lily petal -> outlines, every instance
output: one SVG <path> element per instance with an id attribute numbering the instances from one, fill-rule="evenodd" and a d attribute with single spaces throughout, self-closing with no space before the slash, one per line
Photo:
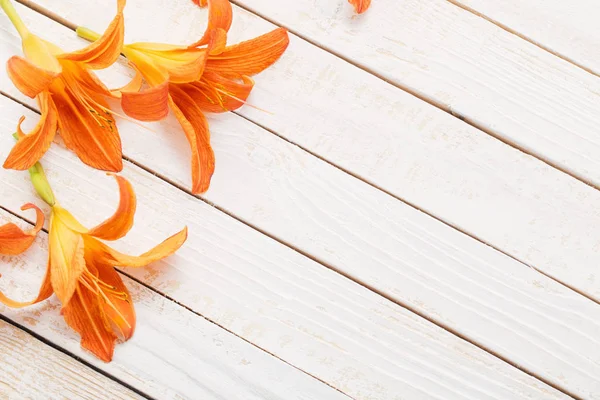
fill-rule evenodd
<path id="1" fill-rule="evenodd" d="M 112 97 L 121 99 L 121 92 L 139 92 L 143 85 L 143 76 L 133 63 L 129 62 L 129 66 L 136 72 L 132 80 L 121 88 L 113 89 L 110 91 Z"/>
<path id="2" fill-rule="evenodd" d="M 195 3 L 201 6 L 206 6 L 208 3 L 209 12 L 208 26 L 202 38 L 188 47 L 192 48 L 209 44 L 213 35 L 220 35 L 225 34 L 225 37 L 231 26 L 233 17 L 232 7 L 229 0 L 203 0 L 198 3 Z M 224 32 L 215 33 L 213 31 L 220 29 Z"/>
<path id="3" fill-rule="evenodd" d="M 33 98 L 42 92 L 48 89 L 54 79 L 60 75 L 60 71 L 50 71 L 39 67 L 24 58 L 17 56 L 12 56 L 7 63 L 7 72 L 11 80 L 18 90 L 27 96 Z"/>
<path id="4" fill-rule="evenodd" d="M 182 85 L 182 87 L 185 91 L 196 103 L 202 111 L 216 113 L 231 111 L 235 110 L 244 105 L 254 85 L 254 81 L 251 78 L 244 76 L 241 83 L 221 76 L 212 72 L 206 72 L 200 82 Z"/>
<path id="5" fill-rule="evenodd" d="M 42 229 L 44 222 L 44 214 L 38 207 L 30 203 L 27 203 L 20 209 L 24 210 L 33 209 L 36 211 L 36 225 L 31 229 L 27 231 L 24 231 L 16 225 L 12 223 L 10 223 L 0 226 L 0 254 L 9 255 L 17 255 L 22 253 L 29 248 L 35 239 L 38 232 Z"/>
<path id="6" fill-rule="evenodd" d="M 58 59 L 75 61 L 85 63 L 89 68 L 96 69 L 103 69 L 108 67 L 114 63 L 119 57 L 123 47 L 124 37 L 124 21 L 123 10 L 125 6 L 125 0 L 117 0 L 117 14 L 101 37 L 97 40 L 81 50 L 69 53 L 64 53 L 57 56 Z"/>
<path id="7" fill-rule="evenodd" d="M 200 79 L 204 70 L 207 57 L 207 53 L 206 49 L 187 48 L 183 47 L 156 43 L 136 43 L 125 46 L 124 53 L 128 59 L 134 63 L 141 71 L 144 75 L 151 74 L 155 74 L 148 65 L 149 64 L 168 73 L 168 79 L 170 82 L 179 83 L 191 82 Z M 147 79 L 151 85 L 156 85 L 163 78 Z M 150 68 L 148 72 L 145 71 Z"/>
<path id="8" fill-rule="evenodd" d="M 136 322 L 136 316 L 133 304 L 128 290 L 120 276 L 112 266 L 89 260 L 87 265 L 92 265 L 98 270 L 98 278 L 104 283 L 114 288 L 110 290 L 103 290 L 103 295 L 106 301 L 101 304 L 101 305 L 106 316 L 123 340 L 129 340 L 132 336 L 135 330 Z"/>
<path id="9" fill-rule="evenodd" d="M 3 166 L 7 169 L 26 170 L 32 167 L 46 152 L 49 148 L 55 136 L 57 129 L 57 110 L 48 92 L 42 92 L 38 98 L 41 110 L 41 118 L 35 127 L 30 133 L 26 135 L 22 132 L 21 127 L 24 117 L 20 119 L 17 128 L 19 139 L 9 154 Z"/>
<path id="10" fill-rule="evenodd" d="M 69 229 L 77 233 L 82 234 L 88 234 L 88 229 L 83 226 L 69 211 L 57 205 L 53 207 L 52 212 L 55 217 L 63 224 Z"/>
<path id="11" fill-rule="evenodd" d="M 119 186 L 120 196 L 120 203 L 117 210 L 114 215 L 99 225 L 89 230 L 88 234 L 99 239 L 108 240 L 118 240 L 127 234 L 133 225 L 136 206 L 136 197 L 132 186 L 130 182 L 121 176 L 115 175 L 114 176 Z"/>
<path id="12" fill-rule="evenodd" d="M 108 111 L 108 105 L 101 95 L 89 89 L 88 85 L 84 86 L 72 82 L 70 86 L 77 87 L 77 91 L 85 91 L 86 100 L 85 104 L 81 100 L 82 93 L 77 93 L 65 86 L 56 90 L 53 98 L 58 114 L 58 126 L 62 137 L 67 147 L 75 152 L 84 163 L 94 168 L 114 172 L 122 171 L 122 156 L 121 141 L 112 114 Z M 75 79 L 65 69 L 63 79 Z"/>
<path id="13" fill-rule="evenodd" d="M 88 288 L 82 287 L 78 287 L 70 302 L 63 309 L 63 313 L 65 320 L 69 326 L 79 333 L 81 337 L 81 346 L 94 354 L 100 359 L 106 362 L 111 362 L 113 355 L 115 346 L 115 342 L 117 338 L 113 331 L 100 303 L 99 296 Z"/>
<path id="14" fill-rule="evenodd" d="M 84 244 L 83 237 L 78 233 L 70 229 L 61 216 L 55 211 L 61 207 L 55 206 L 52 215 L 50 224 L 49 237 L 51 276 L 52 287 L 63 305 L 68 304 L 72 297 L 78 285 L 78 281 L 85 269 L 84 248 Z"/>
<path id="15" fill-rule="evenodd" d="M 212 148 L 210 144 L 210 134 L 207 120 L 200 108 L 189 95 L 176 85 L 170 85 L 170 92 L 171 96 L 170 105 L 173 112 L 183 129 L 189 143 L 192 155 L 191 163 L 192 181 L 192 192 L 196 194 L 205 192 L 209 188 L 211 179 L 215 168 L 215 156 Z"/>
<path id="16" fill-rule="evenodd" d="M 139 256 L 132 256 L 121 253 L 115 250 L 101 242 L 89 236 L 85 238 L 86 244 L 86 248 L 96 253 L 95 258 L 99 263 L 103 264 L 126 267 L 142 267 L 171 255 L 183 245 L 187 238 L 187 227 L 181 231 L 167 239 L 149 251 Z"/>
<path id="17" fill-rule="evenodd" d="M 167 79 L 159 85 L 152 87 L 140 92 L 135 92 L 125 91 L 121 92 L 121 106 L 126 115 L 139 121 L 159 121 L 167 117 L 169 112 L 169 85 Z"/>
<path id="18" fill-rule="evenodd" d="M 51 274 L 50 263 L 48 263 L 46 273 L 44 278 L 38 295 L 35 300 L 28 302 L 18 302 L 11 299 L 6 296 L 0 292 L 0 302 L 12 308 L 23 308 L 40 302 L 45 300 L 50 297 L 53 293 L 51 282 Z"/>
<path id="19" fill-rule="evenodd" d="M 369 7 L 371 3 L 371 0 L 348 0 L 350 4 L 354 5 L 355 11 L 359 14 L 364 13 Z"/>
<path id="20" fill-rule="evenodd" d="M 209 56 L 205 70 L 217 73 L 225 77 L 234 78 L 239 78 L 256 74 L 263 71 L 275 62 L 283 53 L 286 49 L 289 43 L 288 31 L 283 28 L 279 28 L 268 33 L 251 40 L 245 41 L 235 45 L 226 47 L 221 54 L 213 56 Z"/>

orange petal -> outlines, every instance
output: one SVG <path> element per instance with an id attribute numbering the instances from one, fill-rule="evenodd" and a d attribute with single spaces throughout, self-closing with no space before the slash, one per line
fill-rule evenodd
<path id="1" fill-rule="evenodd" d="M 227 43 L 227 31 L 220 28 L 211 30 L 210 37 L 208 43 L 209 55 L 217 55 L 221 53 L 225 50 Z"/>
<path id="2" fill-rule="evenodd" d="M 102 289 L 104 285 L 100 285 L 105 300 L 101 304 L 103 310 L 108 320 L 112 323 L 113 331 L 117 332 L 123 340 L 127 340 L 131 338 L 134 332 L 136 323 L 136 316 L 132 300 L 128 290 L 120 276 L 112 266 L 99 263 L 94 258 L 94 254 L 92 251 L 88 260 L 88 265 L 92 265 L 97 271 L 99 280 L 111 288 L 110 290 Z"/>
<path id="3" fill-rule="evenodd" d="M 73 90 L 67 86 L 56 92 L 53 97 L 58 112 L 58 128 L 66 146 L 75 152 L 84 163 L 94 168 L 107 171 L 118 172 L 122 170 L 122 154 L 121 141 L 112 115 L 108 111 L 108 105 L 102 96 L 89 89 L 87 85 L 78 84 L 75 77 L 69 76 L 69 85 L 76 86 Z M 88 99 L 85 103 L 75 95 L 74 91 L 86 92 L 85 94 Z"/>
<path id="4" fill-rule="evenodd" d="M 364 13 L 369 7 L 371 3 L 371 0 L 348 0 L 350 4 L 354 5 L 355 11 L 359 14 Z"/>
<path id="5" fill-rule="evenodd" d="M 83 286 L 78 286 L 76 291 L 71 300 L 63 309 L 63 313 L 65 320 L 70 327 L 80 334 L 81 338 L 81 346 L 91 352 L 97 357 L 103 361 L 110 362 L 113 356 L 115 344 L 117 337 L 113 332 L 98 295 L 87 288 Z"/>
<path id="6" fill-rule="evenodd" d="M 27 203 L 20 209 L 24 210 L 33 209 L 36 211 L 36 225 L 31 229 L 27 231 L 21 230 L 17 225 L 10 223 L 0 226 L 0 254 L 9 255 L 17 255 L 22 253 L 29 248 L 35 239 L 37 233 L 41 230 L 44 223 L 44 214 L 38 207 L 30 203 Z"/>
<path id="7" fill-rule="evenodd" d="M 248 76 L 256 74 L 267 68 L 275 62 L 283 53 L 286 49 L 289 43 L 289 39 L 287 31 L 283 28 L 278 28 L 271 32 L 263 35 L 251 40 L 227 47 L 222 53 L 216 56 L 209 56 L 206 67 L 206 71 L 215 72 L 225 77 L 234 78 L 240 78 L 245 75 Z"/>
<path id="8" fill-rule="evenodd" d="M 81 234 L 70 229 L 61 217 L 62 216 L 55 211 L 61 207 L 55 206 L 53 210 L 50 224 L 49 237 L 49 246 L 52 286 L 58 297 L 64 305 L 68 304 L 78 285 L 78 281 L 85 269 L 84 250 L 84 242 Z"/>
<path id="9" fill-rule="evenodd" d="M 6 160 L 3 166 L 7 169 L 26 170 L 32 167 L 46 152 L 49 148 L 55 136 L 57 129 L 57 113 L 56 108 L 48 92 L 42 92 L 38 98 L 41 110 L 41 118 L 35 127 L 30 133 L 26 135 L 22 132 L 21 127 L 24 117 L 20 118 L 17 128 L 17 132 L 20 139 L 14 146 Z"/>
<path id="10" fill-rule="evenodd" d="M 63 224 L 70 230 L 80 234 L 88 234 L 88 229 L 83 226 L 70 212 L 57 205 L 52 208 L 52 214 Z"/>
<path id="11" fill-rule="evenodd" d="M 244 105 L 254 85 L 254 81 L 248 77 L 243 77 L 243 83 L 222 77 L 212 72 L 206 72 L 201 81 L 191 84 L 181 85 L 185 91 L 196 103 L 202 111 L 217 113 L 231 111 L 236 109 Z"/>
<path id="12" fill-rule="evenodd" d="M 132 80 L 123 87 L 111 90 L 111 96 L 115 98 L 121 98 L 121 92 L 136 92 L 140 91 L 143 85 L 143 76 L 139 70 L 137 69 L 133 63 L 129 62 L 130 67 L 135 70 L 135 74 Z"/>
<path id="13" fill-rule="evenodd" d="M 187 228 L 183 228 L 185 229 L 170 237 L 157 246 L 140 256 L 131 256 L 118 252 L 105 244 L 89 236 L 85 238 L 86 248 L 95 253 L 94 257 L 97 263 L 126 267 L 142 267 L 171 255 L 183 245 L 187 238 Z"/>
<path id="14" fill-rule="evenodd" d="M 51 274 L 50 263 L 48 263 L 46 273 L 41 287 L 38 295 L 36 299 L 32 301 L 28 302 L 18 302 L 11 299 L 7 297 L 2 293 L 0 291 L 0 302 L 12 308 L 23 308 L 31 305 L 36 304 L 47 299 L 52 295 L 53 291 L 51 283 Z"/>
<path id="15" fill-rule="evenodd" d="M 121 106 L 126 115 L 140 121 L 158 121 L 167 117 L 169 112 L 169 85 L 166 80 L 159 85 L 140 92 L 133 92 L 125 91 L 121 92 Z"/>
<path id="16" fill-rule="evenodd" d="M 211 36 L 215 34 L 214 31 L 220 29 L 224 31 L 225 37 L 231 26 L 233 17 L 232 8 L 229 0 L 203 0 L 198 4 L 205 7 L 208 3 L 209 12 L 208 26 L 202 38 L 188 47 L 196 47 L 209 44 L 211 40 Z M 218 33 L 217 35 L 222 35 L 222 33 Z"/>
<path id="17" fill-rule="evenodd" d="M 7 72 L 10 78 L 17 89 L 27 96 L 33 98 L 42 92 L 48 89 L 53 80 L 60 75 L 60 72 L 53 72 L 38 67 L 29 61 L 21 57 L 13 56 L 7 61 Z"/>
<path id="18" fill-rule="evenodd" d="M 85 63 L 89 68 L 96 69 L 103 69 L 108 67 L 114 63 L 119 57 L 123 47 L 124 35 L 124 23 L 123 10 L 125 6 L 125 0 L 117 0 L 118 9 L 117 14 L 104 33 L 99 39 L 82 49 L 74 52 L 61 54 L 56 57 L 60 59 L 75 61 Z"/>
<path id="19" fill-rule="evenodd" d="M 194 81 L 200 79 L 204 70 L 207 56 L 206 49 L 187 48 L 183 47 L 158 43 L 136 43 L 125 46 L 124 53 L 129 60 L 139 69 L 153 87 L 154 86 L 164 81 L 167 75 L 169 82 L 176 83 L 182 83 Z"/>
<path id="20" fill-rule="evenodd" d="M 215 167 L 215 158 L 213 150 L 210 144 L 210 134 L 207 121 L 202 111 L 192 98 L 176 85 L 170 85 L 170 91 L 171 95 L 170 104 L 175 116 L 181 125 L 188 140 L 191 149 L 192 157 L 191 161 L 192 183 L 192 193 L 197 194 L 202 193 L 208 190 Z"/>
<path id="21" fill-rule="evenodd" d="M 120 196 L 120 203 L 118 208 L 114 215 L 96 227 L 89 230 L 88 234 L 99 239 L 108 240 L 116 240 L 126 235 L 133 225 L 134 218 L 136 207 L 136 197 L 132 186 L 128 180 L 118 175 L 114 175 L 119 186 Z"/>

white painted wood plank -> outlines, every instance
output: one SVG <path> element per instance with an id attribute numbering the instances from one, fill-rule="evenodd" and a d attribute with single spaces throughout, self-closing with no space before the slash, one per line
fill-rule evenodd
<path id="1" fill-rule="evenodd" d="M 596 74 L 600 74 L 600 32 L 597 27 L 597 18 L 600 13 L 600 2 L 593 0 L 574 0 L 566 2 L 559 0 L 509 0 L 500 2 L 492 0 L 451 0 L 462 6 L 487 18 L 505 28 L 516 33 L 533 42 L 591 71 Z"/>
<path id="2" fill-rule="evenodd" d="M 582 315 L 596 315 L 598 306 L 518 263 L 392 199 L 232 115 L 212 119 L 215 147 L 221 161 L 215 180 L 210 196 L 218 192 L 217 202 L 270 230 L 283 233 L 293 244 L 316 252 L 318 257 L 388 294 L 397 301 L 407 304 L 437 321 L 486 346 L 557 384 L 584 393 L 598 393 L 597 382 L 578 370 L 582 362 L 593 370 L 599 367 L 594 333 L 598 329 L 593 318 L 583 323 L 573 317 L 570 307 L 565 308 L 564 302 L 577 304 L 576 309 L 585 309 Z M 125 140 L 137 140 L 134 160 L 165 159 L 157 171 L 178 182 L 188 162 L 164 154 L 180 136 L 174 126 L 168 124 L 153 126 L 157 135 L 122 124 Z M 197 280 L 182 287 L 179 281 L 152 275 L 139 276 L 169 294 L 175 291 L 185 298 L 204 283 L 206 274 L 200 274 Z M 233 273 L 219 285 L 233 285 L 226 296 L 249 284 Z M 212 308 L 201 303 L 192 306 L 212 319 L 222 317 L 221 313 L 207 314 Z M 181 220 L 187 215 L 197 215 L 194 202 L 177 212 Z M 271 342 L 262 340 L 259 345 L 277 354 L 287 354 Z M 327 369 L 322 377 L 329 380 L 339 372 Z M 251 331 L 240 333 L 254 342 L 265 337 L 254 338 Z M 288 360 L 296 365 L 303 360 L 293 353 Z M 53 31 L 40 20 L 35 22 L 47 32 Z M 543 330 L 529 321 L 542 319 Z M 267 275 L 264 279 L 277 288 L 278 283 Z M 282 267 L 270 263 L 269 271 L 277 271 Z M 579 330 L 564 329 L 575 322 Z M 148 214 L 163 213 L 159 206 Z M 241 271 L 254 270 L 251 263 Z M 556 344 L 565 344 L 558 354 Z M 229 309 L 236 310 L 239 305 L 234 302 Z M 532 298 L 540 302 L 531 308 Z M 180 171 L 167 169 L 174 164 Z M 312 371 L 313 365 L 300 367 Z M 490 300 L 490 292 L 497 294 Z"/>
<path id="3" fill-rule="evenodd" d="M 129 279 L 124 278 L 136 305 L 137 329 L 133 338 L 127 343 L 118 345 L 113 362 L 106 364 L 80 348 L 78 335 L 70 330 L 60 315 L 60 303 L 56 297 L 38 305 L 22 310 L 12 310 L 0 305 L 0 312 L 47 339 L 156 399 L 238 399 L 243 400 L 286 399 L 348 399 L 345 395 L 277 359 L 182 307 Z M 0 280 L 0 290 L 22 299 L 35 297 L 45 271 L 47 252 L 47 236 L 42 232 L 33 248 L 19 257 L 3 257 L 0 261 L 3 276 Z M 55 377 L 37 378 L 19 385 L 45 384 L 50 387 L 64 383 L 46 381 Z M 34 365 L 36 358 L 30 358 L 28 362 L 22 359 L 24 371 L 43 367 Z M 76 363 L 64 361 L 61 365 L 77 372 Z M 17 342 L 0 343 L 0 349 L 7 346 L 14 351 Z M 10 218 L 0 209 L 0 224 Z M 110 398 L 103 395 L 93 399 Z M 12 215 L 9 220 L 17 222 Z M 168 265 L 154 265 L 158 268 Z M 86 389 L 93 393 L 93 387 Z"/>
<path id="4" fill-rule="evenodd" d="M 470 234 L 570 285 L 600 301 L 600 281 L 596 272 L 600 257 L 600 197 L 596 191 L 521 153 L 394 87 L 293 36 L 290 47 L 284 58 L 258 77 L 250 102 L 275 114 L 271 115 L 246 107 L 241 109 L 242 113 L 277 133 Z M 320 229 L 317 222 L 287 214 L 288 193 L 276 188 L 287 185 L 288 178 L 276 175 L 277 163 L 271 164 L 268 171 L 249 170 L 239 164 L 257 156 L 249 148 L 234 156 L 230 147 L 225 147 L 218 161 L 213 187 L 206 197 L 240 217 L 326 262 L 359 277 L 362 271 L 360 259 L 344 251 L 342 260 L 330 254 L 337 246 L 324 238 L 313 240 Z M 141 0 L 129 0 L 126 14 L 128 39 L 186 43 L 198 37 L 204 29 L 204 13 L 189 2 L 170 3 L 166 0 L 156 0 L 153 4 L 162 11 L 157 14 Z M 125 151 L 138 161 L 185 186 L 189 183 L 186 144 L 175 126 L 169 133 L 149 136 L 148 132 L 131 127 L 133 133 L 124 132 Z M 347 18 L 343 13 L 352 11 L 340 2 L 339 14 L 328 14 L 328 1 L 303 10 L 314 17 L 296 18 L 301 21 L 332 21 L 332 37 L 340 28 L 357 25 L 345 39 L 361 47 L 370 37 L 368 26 L 379 23 L 381 8 L 395 15 L 399 6 L 410 4 L 405 0 L 389 3 L 383 0 L 358 19 Z M 74 21 L 100 29 L 110 20 L 112 11 L 106 10 L 93 18 L 73 1 L 50 2 L 37 1 Z M 271 25 L 237 8 L 232 33 L 233 42 L 270 30 Z M 214 140 L 222 140 L 244 124 L 229 116 L 218 116 L 211 119 Z M 82 45 L 64 28 L 58 30 L 46 21 L 35 21 L 70 50 Z M 600 125 L 586 121 L 598 115 L 588 103 L 575 105 L 573 113 L 588 128 L 578 127 L 574 130 L 583 133 Z M 549 112 L 527 106 L 527 110 L 539 112 L 540 118 L 526 118 L 531 122 L 560 115 L 559 109 Z M 424 36 L 430 35 L 433 21 L 447 22 L 433 6 L 431 24 L 423 24 Z M 272 10 L 280 10 L 280 4 L 287 4 L 291 19 L 300 6 L 284 2 L 271 3 Z M 498 103 L 500 97 L 490 91 L 483 98 L 493 98 L 491 102 L 477 100 L 481 105 Z M 445 73 L 440 71 L 431 84 L 441 88 Z M 2 89 L 19 96 L 6 77 Z M 523 65 L 537 58 L 524 55 L 514 64 Z M 310 194 L 319 207 L 326 207 L 327 200 Z M 469 13 L 456 8 L 458 25 Z M 418 18 L 417 8 L 398 18 Z M 18 51 L 18 44 L 7 44 L 6 54 Z M 122 84 L 125 79 L 109 74 L 109 81 Z M 541 137 L 551 137 L 552 129 L 539 129 Z M 554 71 L 569 78 L 566 65 Z M 420 51 L 403 48 L 413 57 L 420 57 Z M 469 18 L 483 34 L 490 28 L 474 22 Z M 521 113 L 516 113 L 502 121 L 512 123 Z M 569 83 L 546 72 L 553 82 Z M 550 62 L 540 59 L 539 72 Z M 152 20 L 154 29 L 145 29 L 145 22 Z M 526 136 L 527 129 L 521 128 L 512 131 Z M 362 228 L 353 232 L 368 239 Z M 567 96 L 561 95 L 561 102 L 572 104 Z M 588 142 L 585 147 L 590 150 L 594 145 Z M 519 39 L 510 46 L 521 45 Z M 390 71 L 407 71 L 392 67 Z"/>
<path id="5" fill-rule="evenodd" d="M 95 400 L 99 399 L 130 400 L 143 398 L 112 380 L 36 339 L 27 333 L 11 325 L 4 321 L 0 321 L 0 399 L 5 400 L 36 399 L 46 399 L 50 400 L 69 399 L 75 400 L 82 399 Z"/>
<path id="6" fill-rule="evenodd" d="M 394 83 L 413 92 L 522 148 L 600 187 L 600 140 L 597 132 L 600 116 L 595 112 L 600 104 L 600 79 L 446 0 L 380 0 L 368 12 L 354 19 L 342 1 L 286 0 L 274 2 L 267 0 L 240 0 L 239 3 L 289 28 Z M 507 8 L 512 8 L 504 2 L 495 2 Z"/>
<path id="7" fill-rule="evenodd" d="M 138 278 L 238 335 L 299 368 L 327 382 L 355 399 L 488 399 L 541 397 L 566 398 L 555 390 L 429 322 L 289 249 L 147 173 L 127 164 L 124 174 L 133 182 L 139 201 L 136 225 L 126 241 L 116 247 L 135 254 L 178 229 L 185 220 L 190 230 L 188 242 L 176 255 L 147 269 L 127 270 Z M 194 344 L 201 319 L 190 317 L 174 326 L 176 318 L 162 312 L 170 303 L 140 288 L 132 294 L 137 303 L 140 327 L 133 340 L 118 348 L 114 363 L 105 366 L 110 372 L 137 387 L 143 380 L 139 378 L 150 367 L 155 391 L 185 390 L 191 384 L 200 385 L 205 369 L 189 378 L 170 379 L 169 374 L 195 371 L 198 356 L 206 363 L 222 357 Z M 102 173 L 81 166 L 72 154 L 56 146 L 44 160 L 59 201 L 87 225 L 111 214 L 117 200 L 113 180 Z M 2 205 L 19 213 L 17 205 L 33 196 L 25 174 L 0 171 Z M 552 289 L 544 288 L 539 291 L 558 290 L 560 299 L 568 298 L 588 313 L 599 309 L 555 284 Z M 77 345 L 74 335 L 61 329 L 61 336 L 51 338 L 74 352 Z M 42 263 L 38 258 L 37 267 L 15 263 L 20 272 L 42 276 Z M 587 393 L 595 383 L 587 377 L 577 380 Z M 29 315 L 15 312 L 8 315 L 27 325 Z M 3 104 L 0 115 L 18 115 L 13 107 Z M 13 281 L 0 281 L 3 290 L 26 278 L 16 276 Z M 62 323 L 57 313 L 49 313 L 53 325 Z M 136 353 L 153 349 L 151 361 Z M 232 386 L 225 377 L 214 378 L 226 387 Z M 8 139 L 0 136 L 0 148 L 7 149 Z M 87 212 L 89 203 L 94 205 L 94 216 Z M 175 349 L 168 347 L 169 342 L 178 345 Z M 224 367 L 210 366 L 220 372 Z"/>

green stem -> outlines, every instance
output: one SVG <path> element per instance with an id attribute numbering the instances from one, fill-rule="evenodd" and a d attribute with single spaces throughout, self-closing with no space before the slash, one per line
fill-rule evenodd
<path id="1" fill-rule="evenodd" d="M 94 31 L 90 29 L 83 27 L 79 26 L 76 30 L 77 35 L 91 42 L 93 42 L 97 40 L 101 37 L 101 35 Z"/>
<path id="2" fill-rule="evenodd" d="M 48 181 L 44 170 L 41 164 L 38 161 L 35 165 L 28 170 L 32 184 L 37 193 L 41 199 L 47 203 L 51 207 L 55 205 L 56 203 L 55 197 L 51 187 Z M 18 140 L 18 136 L 16 132 L 13 137 Z"/>
<path id="3" fill-rule="evenodd" d="M 17 30 L 23 40 L 27 34 L 28 36 L 29 31 L 24 23 L 18 14 L 16 10 L 10 1 L 11 0 L 0 0 L 0 5 L 13 24 Z"/>

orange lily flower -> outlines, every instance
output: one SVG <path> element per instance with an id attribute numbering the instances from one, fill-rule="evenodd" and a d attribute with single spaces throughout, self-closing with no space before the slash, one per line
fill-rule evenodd
<path id="1" fill-rule="evenodd" d="M 35 209 L 37 216 L 36 225 L 31 230 L 24 231 L 16 225 L 12 223 L 10 223 L 0 226 L 0 254 L 7 255 L 17 255 L 22 253 L 30 247 L 39 231 L 42 229 L 44 222 L 44 215 L 38 207 L 30 203 L 28 203 L 21 208 L 22 210 Z"/>
<path id="2" fill-rule="evenodd" d="M 204 112 L 220 113 L 234 110 L 244 105 L 255 83 L 249 76 L 259 73 L 271 65 L 283 54 L 289 43 L 287 30 L 280 28 L 252 40 L 226 47 L 227 33 L 232 23 L 232 10 L 229 0 L 198 0 L 197 4 L 209 7 L 209 20 L 207 29 L 200 40 L 186 47 L 155 43 L 135 43 L 124 46 L 123 52 L 138 73 L 126 91 L 122 91 L 122 106 L 125 113 L 136 120 L 155 121 L 164 118 L 171 109 L 182 127 L 191 147 L 192 192 L 198 194 L 208 190 L 215 166 L 215 158 L 210 142 L 210 132 Z M 77 32 L 82 37 L 92 40 L 98 36 L 85 28 L 78 28 Z M 138 92 L 144 79 L 152 89 Z"/>
<path id="3" fill-rule="evenodd" d="M 371 3 L 371 0 L 348 0 L 354 7 L 356 12 L 359 14 L 364 13 L 369 7 Z"/>
<path id="4" fill-rule="evenodd" d="M 115 344 L 118 337 L 125 341 L 131 338 L 134 332 L 136 321 L 135 312 L 128 290 L 114 267 L 141 267 L 169 256 L 182 246 L 187 237 L 187 228 L 172 236 L 154 248 L 138 257 L 123 254 L 104 244 L 101 240 L 113 241 L 125 236 L 132 226 L 136 207 L 136 198 L 131 185 L 126 179 L 116 176 L 120 191 L 120 204 L 115 214 L 103 223 L 91 229 L 86 229 L 65 209 L 55 203 L 52 196 L 52 209 L 49 232 L 49 260 L 46 274 L 38 296 L 34 301 L 24 303 L 13 301 L 0 292 L 0 301 L 10 307 L 19 308 L 41 302 L 55 293 L 63 305 L 62 312 L 68 325 L 80 334 L 82 347 L 90 351 L 103 361 L 108 362 L 112 360 Z"/>
<path id="5" fill-rule="evenodd" d="M 4 164 L 5 168 L 21 170 L 29 169 L 43 156 L 50 146 L 58 129 L 67 147 L 76 153 L 84 163 L 98 169 L 117 172 L 122 169 L 122 154 L 121 143 L 114 119 L 106 101 L 111 93 L 96 77 L 91 70 L 106 68 L 115 62 L 119 56 L 122 48 L 124 33 L 123 9 L 125 5 L 125 0 L 118 0 L 117 14 L 103 35 L 95 42 L 81 50 L 65 54 L 61 49 L 31 33 L 25 26 L 8 0 L 1 0 L 0 4 L 10 18 L 21 36 L 25 58 L 17 56 L 11 57 L 7 64 L 8 74 L 15 85 L 22 93 L 38 101 L 41 111 L 41 118 L 36 127 L 27 135 L 22 132 L 20 127 L 23 117 L 19 123 L 18 130 L 20 139 L 10 153 Z"/>

